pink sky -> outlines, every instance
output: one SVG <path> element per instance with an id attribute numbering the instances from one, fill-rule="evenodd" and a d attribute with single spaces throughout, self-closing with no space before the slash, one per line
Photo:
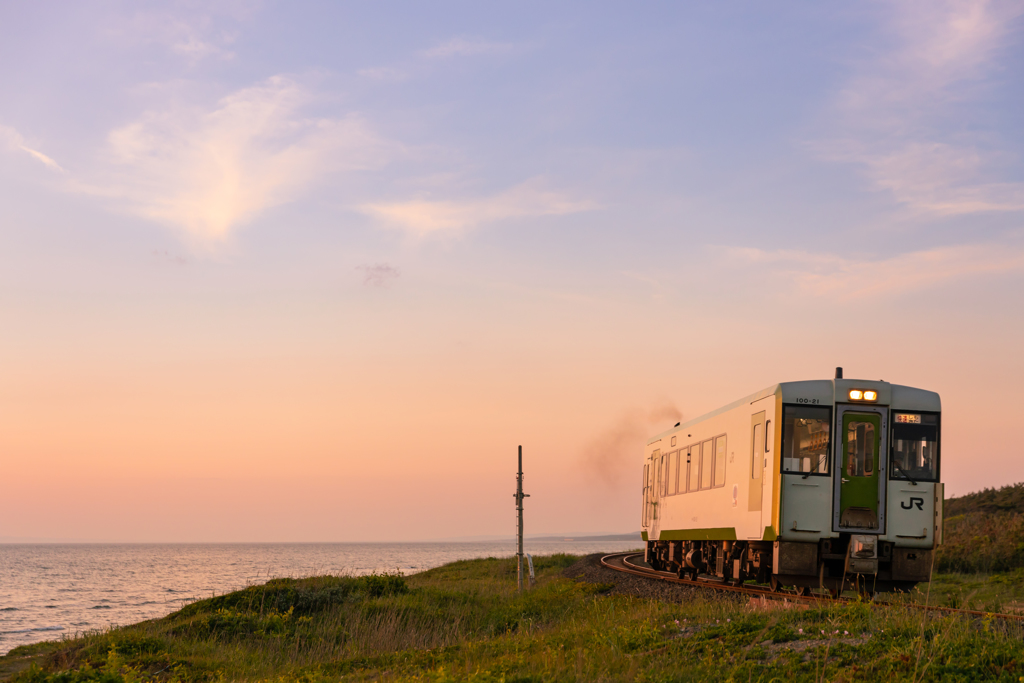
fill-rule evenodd
<path id="1" fill-rule="evenodd" d="M 239 4 L 210 10 L 172 5 L 70 4 L 59 14 L 28 4 L 0 8 L 0 61 L 20 66 L 1 75 L 0 142 L 0 538 L 100 541 L 388 541 L 514 533 L 515 447 L 524 446 L 528 532 L 625 532 L 639 529 L 640 457 L 647 436 L 780 381 L 831 378 L 833 371 L 938 391 L 944 400 L 942 475 L 950 495 L 1024 480 L 1018 442 L 1017 389 L 1024 381 L 1024 137 L 1020 117 L 1021 3 L 970 2 L 819 9 L 795 5 L 733 13 L 716 7 L 662 7 L 652 14 L 457 3 L 435 11 L 404 3 L 361 8 Z"/>

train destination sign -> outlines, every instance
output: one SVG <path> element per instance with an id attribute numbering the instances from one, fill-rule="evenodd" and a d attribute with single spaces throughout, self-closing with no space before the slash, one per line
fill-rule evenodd
<path id="1" fill-rule="evenodd" d="M 896 414 L 895 419 L 895 423 L 904 423 L 921 424 L 921 415 L 917 414 Z"/>

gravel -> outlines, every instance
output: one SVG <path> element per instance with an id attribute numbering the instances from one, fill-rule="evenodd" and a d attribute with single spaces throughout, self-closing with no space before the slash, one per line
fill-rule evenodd
<path id="1" fill-rule="evenodd" d="M 591 554 L 563 570 L 563 576 L 579 581 L 612 587 L 602 593 L 606 595 L 625 595 L 676 603 L 689 602 L 699 595 L 705 599 L 737 600 L 734 595 L 710 589 L 651 579 L 610 569 L 601 565 L 600 561 L 604 554 Z"/>

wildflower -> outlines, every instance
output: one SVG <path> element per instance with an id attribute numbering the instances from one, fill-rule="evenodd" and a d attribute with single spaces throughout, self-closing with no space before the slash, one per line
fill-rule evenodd
<path id="1" fill-rule="evenodd" d="M 731 619 L 727 619 L 727 622 L 731 622 Z"/>
<path id="2" fill-rule="evenodd" d="M 675 620 L 675 623 L 677 626 L 681 624 L 680 623 L 679 620 Z"/>
<path id="3" fill-rule="evenodd" d="M 798 633 L 801 634 L 805 633 L 804 632 L 802 628 L 800 628 L 799 630 L 798 628 Z"/>
<path id="4" fill-rule="evenodd" d="M 849 635 L 849 632 L 845 630 L 844 631 L 844 635 Z"/>

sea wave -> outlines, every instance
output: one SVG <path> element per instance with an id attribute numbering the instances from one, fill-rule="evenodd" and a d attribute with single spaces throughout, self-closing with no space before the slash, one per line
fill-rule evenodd
<path id="1" fill-rule="evenodd" d="M 38 627 L 16 630 L 0 631 L 0 634 L 15 634 L 48 631 L 60 631 L 65 630 L 63 626 L 46 626 L 42 627 Z"/>

